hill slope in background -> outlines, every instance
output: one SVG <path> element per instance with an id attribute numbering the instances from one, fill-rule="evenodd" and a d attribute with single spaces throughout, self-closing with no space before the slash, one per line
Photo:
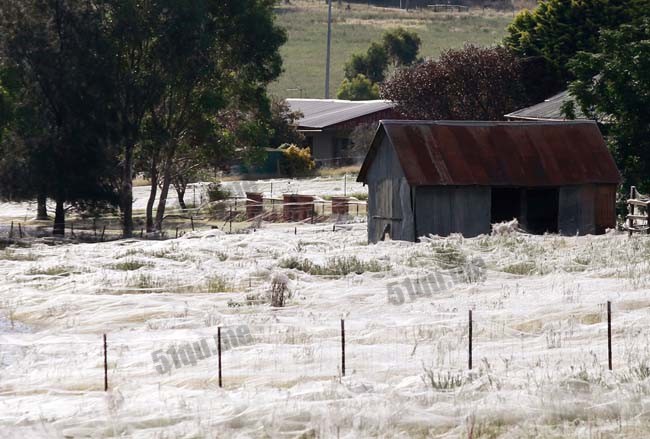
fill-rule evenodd
<path id="1" fill-rule="evenodd" d="M 466 13 L 435 13 L 429 10 L 406 11 L 351 3 L 349 11 L 345 2 L 341 7 L 335 1 L 333 8 L 330 97 L 334 97 L 343 77 L 344 65 L 352 53 L 366 50 L 372 41 L 379 40 L 385 30 L 402 26 L 416 31 L 422 40 L 421 56 L 434 58 L 444 49 L 461 47 L 466 43 L 489 45 L 500 41 L 505 34 L 505 29 L 513 17 L 513 12 L 501 12 L 477 9 Z M 324 96 L 324 74 L 326 60 L 327 6 L 324 1 L 301 1 L 293 0 L 291 4 L 283 4 L 277 7 L 278 21 L 288 32 L 288 41 L 281 50 L 285 71 L 278 80 L 269 86 L 270 93 L 280 97 L 301 97 L 320 98 Z"/>

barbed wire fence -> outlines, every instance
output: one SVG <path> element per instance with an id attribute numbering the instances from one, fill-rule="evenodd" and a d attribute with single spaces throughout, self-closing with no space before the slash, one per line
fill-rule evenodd
<path id="1" fill-rule="evenodd" d="M 346 202 L 348 214 L 337 214 L 334 210 L 335 201 L 314 196 L 312 201 L 298 202 L 288 202 L 279 197 L 263 197 L 262 201 L 245 197 L 230 197 L 216 202 L 204 202 L 199 206 L 186 209 L 170 209 L 168 214 L 163 218 L 161 231 L 147 234 L 144 222 L 144 215 L 133 215 L 136 226 L 134 237 L 142 239 L 161 239 L 178 238 L 191 231 L 213 229 L 219 229 L 229 233 L 239 233 L 262 228 L 264 223 L 278 223 L 295 222 L 294 229 L 306 224 L 315 224 L 327 222 L 342 225 L 349 223 L 358 223 L 360 219 L 365 219 L 367 205 L 365 201 L 350 197 Z M 82 241 L 99 242 L 121 239 L 121 216 L 105 215 L 97 218 L 72 218 L 65 223 L 65 236 Z M 0 235 L 10 239 L 43 238 L 52 236 L 53 223 L 44 224 L 40 222 L 36 224 L 16 220 L 0 225 Z M 286 213 L 286 207 L 295 208 L 302 208 L 303 214 L 299 220 L 292 220 Z M 255 209 L 260 214 L 252 214 L 251 206 Z"/>
<path id="2" fill-rule="evenodd" d="M 587 325 L 569 321 L 563 326 L 538 327 L 535 316 L 509 318 L 498 311 L 484 312 L 475 308 L 470 321 L 462 311 L 433 314 L 430 324 L 388 325 L 352 319 L 324 322 L 311 326 L 283 324 L 242 324 L 235 315 L 220 319 L 219 325 L 202 328 L 161 330 L 150 334 L 133 336 L 126 332 L 107 333 L 105 345 L 101 334 L 49 334 L 13 333 L 0 335 L 3 381 L 14 389 L 36 391 L 95 391 L 113 389 L 143 381 L 160 385 L 176 385 L 201 376 L 201 382 L 210 383 L 232 389 L 260 384 L 283 387 L 300 381 L 335 379 L 351 376 L 394 384 L 406 377 L 419 376 L 426 385 L 438 390 L 449 390 L 476 380 L 512 380 L 517 372 L 534 370 L 542 362 L 552 370 L 569 369 L 579 378 L 589 369 L 601 373 L 614 370 L 622 371 L 619 379 L 630 379 L 626 371 L 650 375 L 648 368 L 630 368 L 634 364 L 643 364 L 650 354 L 648 330 L 614 324 L 609 303 L 593 310 L 600 320 Z M 619 342 L 613 347 L 612 340 Z"/>

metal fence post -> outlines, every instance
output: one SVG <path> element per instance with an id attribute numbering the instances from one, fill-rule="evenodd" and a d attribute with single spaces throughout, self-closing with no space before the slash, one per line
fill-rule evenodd
<path id="1" fill-rule="evenodd" d="M 107 353 L 107 338 L 106 334 L 103 334 L 103 338 L 104 358 L 104 391 L 107 392 L 108 390 L 108 380 Z"/>
<path id="2" fill-rule="evenodd" d="M 345 376 L 346 366 L 346 361 L 345 363 L 346 358 L 345 349 L 345 320 L 341 318 L 340 324 L 341 322 L 341 343 L 342 359 L 341 357 L 342 363 L 342 376 Z"/>
<path id="3" fill-rule="evenodd" d="M 469 330 L 468 337 L 469 341 L 468 348 L 468 366 L 469 370 L 472 370 L 472 337 L 473 327 L 472 314 L 472 310 L 469 310 Z"/>
<path id="4" fill-rule="evenodd" d="M 608 367 L 610 371 L 613 369 L 612 360 L 612 339 L 611 316 L 611 301 L 607 301 L 607 308 L 608 330 Z"/>
<path id="5" fill-rule="evenodd" d="M 221 327 L 218 327 L 218 379 L 219 387 L 221 388 L 223 387 L 222 382 L 222 355 L 221 334 Z"/>

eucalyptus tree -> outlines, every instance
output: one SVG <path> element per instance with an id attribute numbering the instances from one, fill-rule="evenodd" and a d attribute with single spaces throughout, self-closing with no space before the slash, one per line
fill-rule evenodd
<path id="1" fill-rule="evenodd" d="M 279 76 L 281 69 L 280 47 L 286 40 L 285 32 L 274 24 L 273 2 L 268 0 L 223 1 L 209 0 L 182 2 L 168 0 L 158 2 L 159 11 L 155 15 L 156 27 L 161 29 L 152 45 L 158 47 L 151 52 L 166 55 L 151 58 L 150 69 L 156 73 L 158 98 L 143 118 L 146 127 L 142 140 L 147 146 L 143 166 L 152 182 L 146 213 L 148 230 L 161 230 L 170 186 L 175 183 L 182 195 L 187 175 L 200 166 L 216 166 L 245 157 L 239 154 L 247 149 L 232 146 L 247 138 L 250 130 L 243 132 L 242 128 L 258 127 L 268 135 L 266 121 L 270 119 L 269 102 L 265 90 L 267 84 Z M 158 201 L 155 218 L 152 211 L 157 197 Z M 251 122 L 251 114 L 260 120 Z M 256 137 L 256 146 L 262 146 Z"/>
<path id="2" fill-rule="evenodd" d="M 15 1 L 1 0 L 0 6 L 0 61 L 5 82 L 10 83 L 11 120 L 5 128 L 5 134 L 1 145 L 3 161 L 0 165 L 0 193 L 7 199 L 31 199 L 41 196 L 51 197 L 56 203 L 54 234 L 63 234 L 65 226 L 65 205 L 83 205 L 114 202 L 111 138 L 105 122 L 110 113 L 97 102 L 106 93 L 104 71 L 107 48 L 106 44 L 98 44 L 97 31 L 102 21 L 102 12 L 88 2 L 79 0 Z"/>

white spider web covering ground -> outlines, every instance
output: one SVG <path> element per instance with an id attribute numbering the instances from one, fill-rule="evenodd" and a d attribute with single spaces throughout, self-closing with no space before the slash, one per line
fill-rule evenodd
<path id="1" fill-rule="evenodd" d="M 367 246 L 365 225 L 357 224 L 332 230 L 328 225 L 299 225 L 272 225 L 247 234 L 225 234 L 217 230 L 191 233 L 179 239 L 164 241 L 127 240 L 108 243 L 48 246 L 36 243 L 29 247 L 0 250 L 0 429 L 3 437 L 475 437 L 644 437 L 648 431 L 650 395 L 649 310 L 650 238 L 612 234 L 596 237 L 530 236 L 512 232 L 499 236 L 433 238 L 419 244 L 391 241 Z M 253 342 L 223 352 L 225 389 L 219 389 L 215 354 L 162 375 L 156 371 L 151 352 L 205 339 L 212 340 L 218 327 L 248 326 Z M 416 285 L 435 271 L 448 285 L 431 295 L 407 296 L 403 305 L 389 304 L 388 288 Z M 279 273 L 286 276 L 291 294 L 284 308 L 272 308 L 268 302 L 271 279 Z M 614 372 L 607 371 L 606 300 L 613 301 Z M 450 276 L 478 257 L 486 263 L 485 280 Z M 474 311 L 474 370 L 467 372 L 467 310 Z M 109 393 L 103 391 L 102 333 L 108 333 Z M 341 377 L 340 318 L 346 319 L 346 377 Z M 361 273 L 339 274 L 354 264 Z"/>

